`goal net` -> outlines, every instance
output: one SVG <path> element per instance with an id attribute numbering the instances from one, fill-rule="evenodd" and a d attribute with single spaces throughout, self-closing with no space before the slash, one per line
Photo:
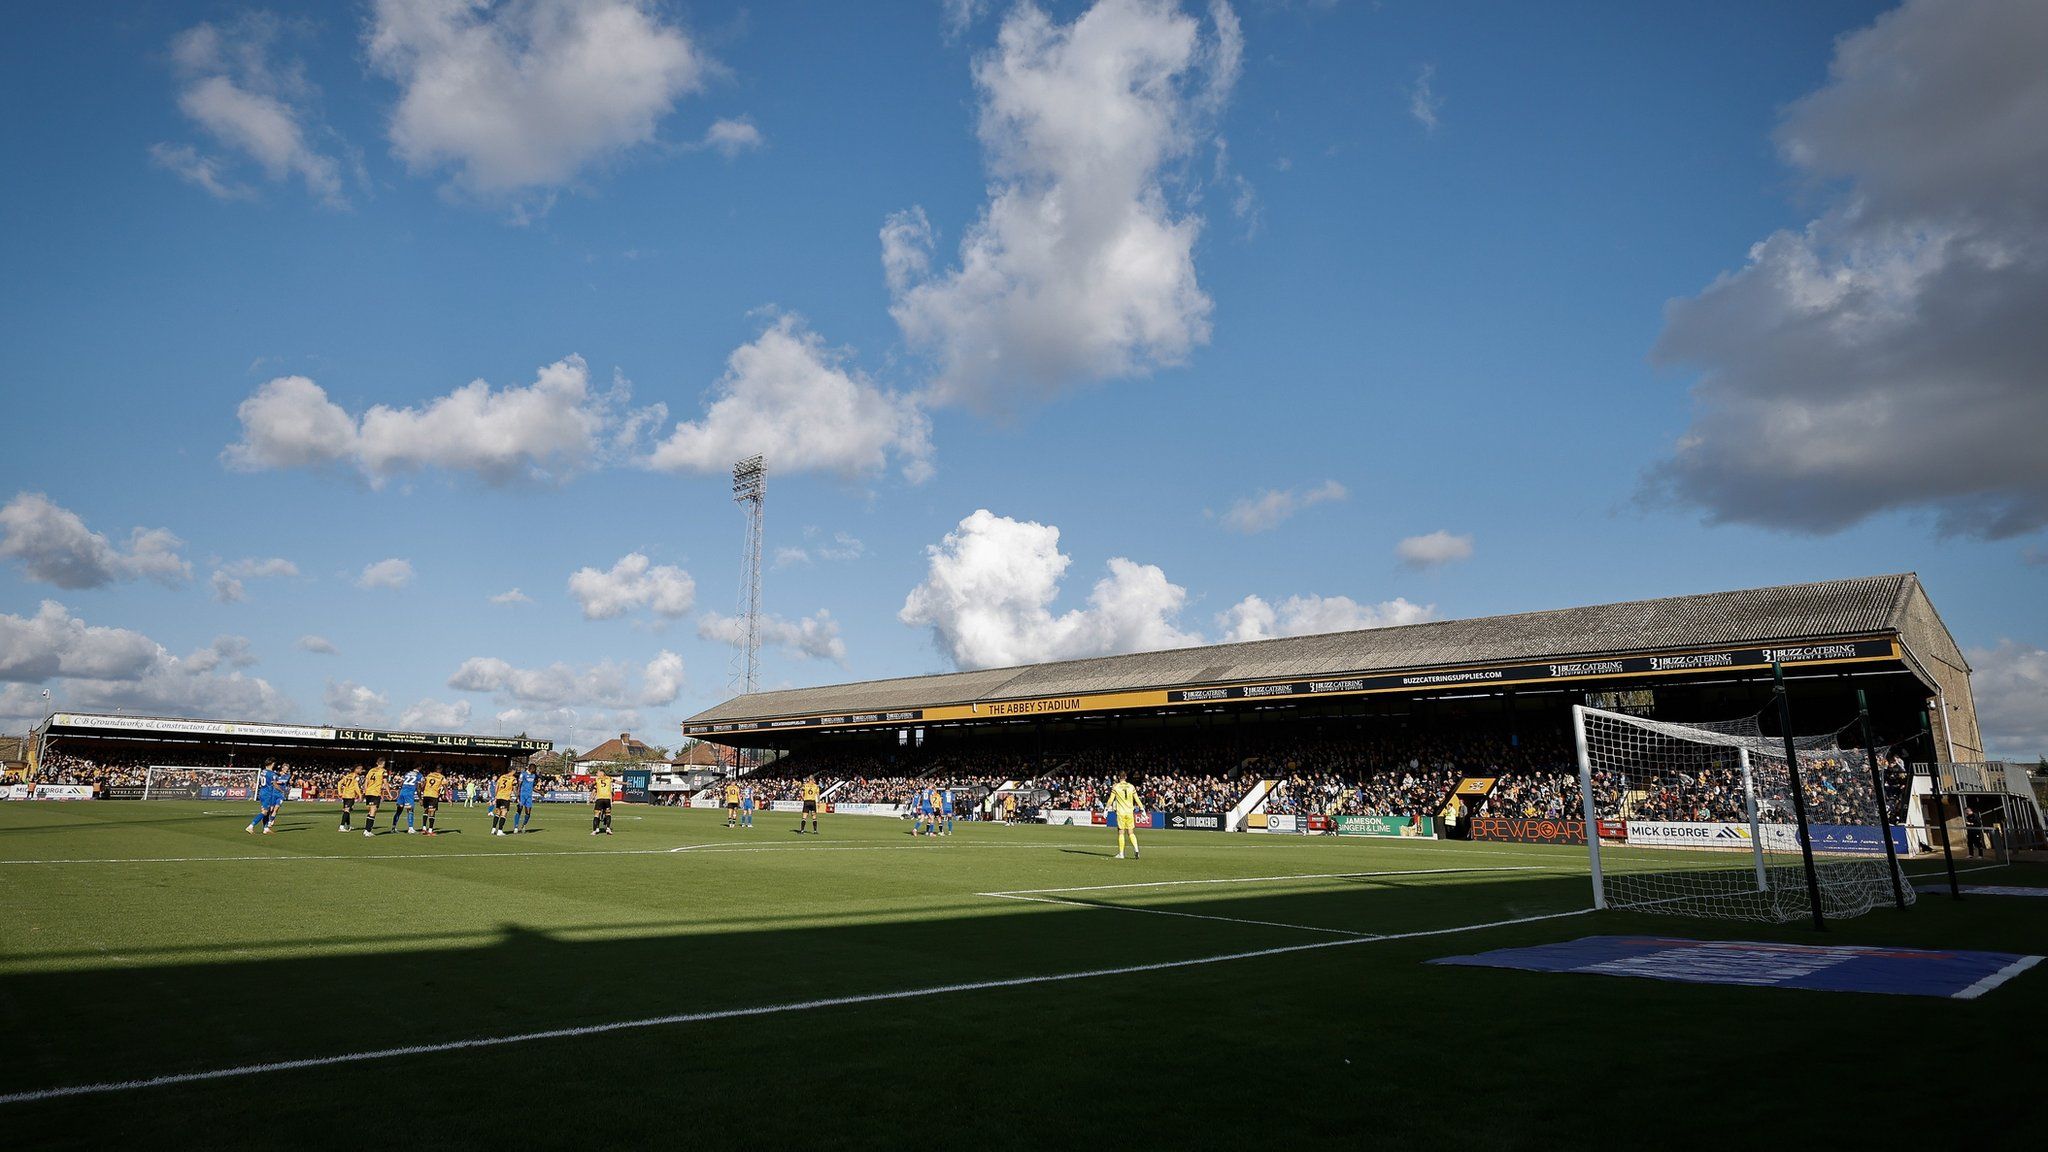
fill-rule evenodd
<path id="1" fill-rule="evenodd" d="M 208 789 L 229 789 L 234 791 L 218 797 L 225 799 L 254 798 L 258 782 L 258 770 L 251 768 L 234 768 L 203 766 L 153 765 L 147 768 L 144 774 L 142 799 L 181 799 L 210 798 L 218 793 L 210 793 Z"/>
<path id="2" fill-rule="evenodd" d="M 1812 916 L 1813 909 L 1784 739 L 1764 736 L 1755 718 L 1714 724 L 1677 725 L 1578 705 L 1574 715 L 1596 906 L 1703 917 L 1785 922 Z M 1879 811 L 1878 790 L 1865 752 L 1837 746 L 1833 735 L 1795 738 L 1795 753 L 1822 916 L 1853 917 L 1894 898 L 1894 881 L 1883 838 L 1891 838 L 1895 815 Z M 1911 902 L 1914 890 L 1900 879 L 1904 898 Z"/>

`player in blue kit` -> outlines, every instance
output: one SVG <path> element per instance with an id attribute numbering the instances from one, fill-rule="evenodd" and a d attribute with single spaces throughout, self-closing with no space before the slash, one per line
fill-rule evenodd
<path id="1" fill-rule="evenodd" d="M 245 829 L 245 833 L 255 833 L 259 827 L 264 834 L 273 834 L 276 816 L 284 798 L 289 776 L 288 770 L 279 769 L 273 761 L 267 761 L 260 774 L 257 795 L 260 810 Z"/>
<path id="2" fill-rule="evenodd" d="M 926 786 L 919 789 L 916 799 L 917 819 L 924 835 L 937 836 L 935 790 Z"/>
<path id="3" fill-rule="evenodd" d="M 951 835 L 954 830 L 955 803 L 953 790 L 948 787 L 940 790 L 939 795 L 940 810 L 943 816 L 944 834 Z"/>
<path id="4" fill-rule="evenodd" d="M 395 805 L 393 810 L 391 827 L 394 834 L 397 830 L 400 813 L 406 817 L 406 834 L 415 834 L 414 817 L 418 793 L 422 775 L 416 767 L 407 771 L 401 780 Z"/>
<path id="5" fill-rule="evenodd" d="M 756 809 L 756 799 L 752 783 L 742 784 L 741 793 L 740 827 L 751 829 L 754 825 L 754 813 Z"/>
<path id="6" fill-rule="evenodd" d="M 517 782 L 517 796 L 513 832 L 516 834 L 527 829 L 532 823 L 535 791 L 538 775 L 534 768 L 529 764 L 519 771 Z"/>

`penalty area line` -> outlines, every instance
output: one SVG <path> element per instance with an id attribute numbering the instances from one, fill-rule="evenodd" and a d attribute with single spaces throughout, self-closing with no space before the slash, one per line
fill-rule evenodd
<path id="1" fill-rule="evenodd" d="M 945 995 L 1173 970 L 1331 948 L 1461 933 L 1584 915 L 1593 911 L 1592 907 L 1448 928 L 1322 941 L 1185 959 L 1070 972 L 961 983 L 739 1008 L 675 1014 L 632 1020 L 261 1063 L 144 1078 L 31 1090 L 0 1094 L 0 1106 L 180 1085 L 423 1055 L 581 1037 L 666 1026 L 774 1015 Z"/>
<path id="2" fill-rule="evenodd" d="M 983 896 L 1021 896 L 1139 888 L 1289 881 L 1296 880 L 1343 879 L 1517 871 L 1555 871 L 1555 868 L 1538 865 L 1519 865 L 1374 871 L 1174 880 L 976 893 Z"/>

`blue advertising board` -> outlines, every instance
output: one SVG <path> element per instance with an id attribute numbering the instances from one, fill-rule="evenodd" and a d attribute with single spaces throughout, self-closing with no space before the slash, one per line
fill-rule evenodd
<path id="1" fill-rule="evenodd" d="M 1876 826 L 1859 825 L 1809 824 L 1810 842 L 1816 852 L 1866 853 L 1881 854 L 1884 848 Z M 1906 830 L 1902 826 L 1891 826 L 1890 832 L 1895 850 L 1902 856 L 1908 853 Z"/>

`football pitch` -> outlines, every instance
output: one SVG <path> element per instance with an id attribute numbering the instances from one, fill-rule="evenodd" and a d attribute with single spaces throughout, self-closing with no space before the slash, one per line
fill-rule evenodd
<path id="1" fill-rule="evenodd" d="M 2045 1070 L 2032 1029 L 2048 1016 L 2048 974 L 2038 970 L 1971 1002 L 1427 965 L 1434 958 L 1611 933 L 2048 953 L 2048 901 L 1925 894 L 1917 906 L 1809 929 L 1591 911 L 1584 848 L 1147 831 L 1143 859 L 1118 861 L 1106 829 L 965 824 L 949 839 L 912 838 L 896 820 L 827 816 L 823 836 L 796 835 L 794 814 L 760 813 L 753 831 L 729 830 L 715 811 L 621 807 L 612 837 L 591 837 L 586 809 L 542 806 L 531 835 L 491 838 L 484 809 L 443 808 L 441 836 L 339 834 L 335 806 L 288 804 L 274 836 L 244 835 L 250 805 L 184 801 L 0 805 L 0 1127 L 13 1147 L 170 1147 L 798 1145 L 1205 1146 L 1320 1143 L 1492 1147 L 1705 1144 L 1739 1131 L 1825 1142 L 1965 1138 L 1947 1068 L 2023 1085 Z M 2048 886 L 2048 868 L 2014 864 L 1965 878 L 2000 885 Z"/>

